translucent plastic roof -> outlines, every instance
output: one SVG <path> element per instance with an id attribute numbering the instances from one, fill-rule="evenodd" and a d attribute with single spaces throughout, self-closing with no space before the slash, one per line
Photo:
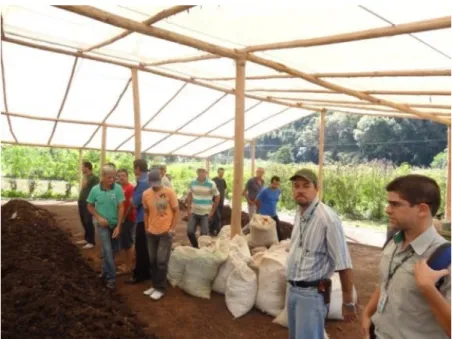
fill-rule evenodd
<path id="1" fill-rule="evenodd" d="M 2 142 L 24 144 L 100 149 L 102 142 L 102 124 L 106 129 L 106 149 L 110 151 L 135 151 L 133 87 L 130 68 L 138 68 L 142 149 L 144 153 L 207 157 L 234 147 L 235 85 L 235 61 L 193 47 L 130 31 L 122 38 L 102 46 L 98 45 L 126 31 L 122 28 L 57 7 L 39 5 L 27 6 L 1 6 L 4 34 L 2 47 L 6 102 L 3 97 L 0 103 L 2 114 Z M 428 31 L 306 47 L 264 50 L 249 53 L 306 73 L 311 73 L 328 82 L 357 91 L 369 91 L 375 98 L 407 105 L 413 109 L 450 123 L 451 97 L 450 93 L 451 77 L 450 72 L 452 28 L 443 28 Z M 452 6 L 446 1 L 415 2 L 407 9 L 406 4 L 378 3 L 363 6 L 307 5 L 297 7 L 260 5 L 247 7 L 242 5 L 194 6 L 188 10 L 176 9 L 172 15 L 156 22 L 151 26 L 235 51 L 264 44 L 315 38 L 375 29 L 450 16 Z M 317 83 L 288 75 L 255 62 L 246 62 L 245 139 L 249 141 L 310 114 L 326 109 L 362 114 L 401 117 L 418 117 L 411 113 L 360 99 L 355 96 L 331 91 Z M 137 5 L 117 6 L 93 7 L 136 22 L 144 22 L 169 7 Z M 407 75 L 363 76 L 349 73 L 405 71 Z M 407 74 L 413 71 L 442 71 L 435 75 Z M 193 57 L 203 58 L 188 62 Z"/>

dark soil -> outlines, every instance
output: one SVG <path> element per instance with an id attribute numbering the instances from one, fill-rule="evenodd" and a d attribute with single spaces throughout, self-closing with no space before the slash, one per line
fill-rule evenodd
<path id="1" fill-rule="evenodd" d="M 53 214 L 22 200 L 13 200 L 2 206 L 1 244 L 2 248 L 1 269 L 1 290 L 2 323 L 1 336 L 5 338 L 156 338 L 145 333 L 142 325 L 117 294 L 106 289 L 95 273 L 80 254 L 76 246 L 71 243 L 67 234 L 55 224 L 57 224 Z"/>

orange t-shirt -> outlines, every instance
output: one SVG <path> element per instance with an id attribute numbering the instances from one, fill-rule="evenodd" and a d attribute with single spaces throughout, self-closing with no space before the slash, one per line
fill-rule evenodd
<path id="1" fill-rule="evenodd" d="M 170 230 L 174 213 L 173 209 L 178 208 L 178 200 L 175 192 L 169 188 L 165 187 L 161 187 L 160 191 L 156 192 L 151 188 L 147 189 L 143 194 L 142 199 L 143 207 L 148 210 L 149 215 L 147 231 L 153 234 L 162 234 L 167 232 Z"/>

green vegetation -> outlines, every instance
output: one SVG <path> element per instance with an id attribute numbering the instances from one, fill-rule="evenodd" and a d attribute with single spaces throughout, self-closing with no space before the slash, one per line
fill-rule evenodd
<path id="1" fill-rule="evenodd" d="M 326 165 L 324 169 L 324 201 L 345 217 L 353 220 L 359 219 L 383 221 L 386 195 L 385 186 L 393 177 L 410 173 L 419 173 L 427 175 L 437 180 L 443 193 L 445 192 L 446 180 L 446 173 L 442 166 L 443 151 L 434 160 L 435 168 L 423 168 L 413 167 L 405 163 L 397 167 L 383 161 L 376 161 L 352 165 L 334 163 Z M 16 146 L 2 146 L 2 197 L 17 197 L 39 199 L 76 199 L 78 186 L 78 152 L 70 150 L 35 148 Z M 291 188 L 288 179 L 298 168 L 307 167 L 317 170 L 317 165 L 312 163 L 286 164 L 258 160 L 256 165 L 266 168 L 266 181 L 273 175 L 280 175 L 283 194 L 280 203 L 281 210 L 292 210 L 296 207 L 291 196 Z M 196 169 L 202 162 L 186 162 L 176 161 L 168 165 L 168 172 L 171 176 L 174 188 L 180 196 L 185 193 L 189 182 L 194 178 Z M 115 163 L 118 168 L 128 169 L 130 181 L 134 183 L 133 166 L 133 155 L 124 153 L 107 153 L 107 161 Z M 225 164 L 214 160 L 211 164 L 211 177 L 215 175 L 216 170 L 219 166 L 226 168 L 225 177 L 228 187 L 232 188 L 233 174 L 233 164 Z M 93 162 L 95 174 L 99 171 L 100 154 L 96 151 L 84 152 L 84 159 Z M 150 165 L 163 163 L 165 159 L 148 157 Z M 250 163 L 245 160 L 245 180 L 250 177 Z M 287 154 L 286 148 L 281 148 L 280 154 Z M 444 202 L 441 207 L 441 213 L 444 209 Z"/>

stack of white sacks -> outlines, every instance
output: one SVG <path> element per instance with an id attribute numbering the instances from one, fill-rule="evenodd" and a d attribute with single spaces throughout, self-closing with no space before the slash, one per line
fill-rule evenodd
<path id="1" fill-rule="evenodd" d="M 285 240 L 278 243 L 275 223 L 272 218 L 255 214 L 250 222 L 250 234 L 246 237 L 242 235 L 237 235 L 230 241 L 230 226 L 223 227 L 216 241 L 207 236 L 202 236 L 198 239 L 200 246 L 200 250 L 187 246 L 180 246 L 173 251 L 169 262 L 168 279 L 172 286 L 178 286 L 186 292 L 197 297 L 209 299 L 212 290 L 217 293 L 224 294 L 227 308 L 235 318 L 241 317 L 250 311 L 254 306 L 263 312 L 275 317 L 274 322 L 283 326 L 288 327 L 286 300 L 288 286 L 286 276 L 286 261 L 290 244 L 290 239 Z M 332 276 L 332 293 L 328 319 L 342 319 L 341 311 L 342 295 L 339 277 L 337 273 Z M 356 293 L 354 289 L 354 298 L 356 303 Z"/>

